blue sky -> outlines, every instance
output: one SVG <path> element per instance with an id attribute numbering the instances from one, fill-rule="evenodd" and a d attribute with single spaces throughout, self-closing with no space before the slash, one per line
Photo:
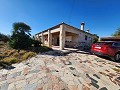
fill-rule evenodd
<path id="1" fill-rule="evenodd" d="M 33 35 L 41 31 L 49 28 L 62 22 L 69 24 L 78 28 L 80 28 L 80 24 L 81 22 L 85 22 L 85 29 L 87 29 L 89 28 L 91 33 L 99 35 L 101 37 L 105 36 L 109 36 L 116 31 L 117 28 L 120 27 L 120 0 L 0 0 L 0 32 L 6 34 L 11 34 L 12 28 L 12 24 L 15 22 L 24 22 L 29 25 L 32 29 L 31 34 Z"/>

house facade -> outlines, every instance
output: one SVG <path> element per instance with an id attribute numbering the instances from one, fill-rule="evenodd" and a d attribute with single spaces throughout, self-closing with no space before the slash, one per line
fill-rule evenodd
<path id="1" fill-rule="evenodd" d="M 60 50 L 62 50 L 66 47 L 72 47 L 74 48 L 82 46 L 86 47 L 90 47 L 90 46 L 92 43 L 93 38 L 93 34 L 91 34 L 90 35 L 89 30 L 84 31 L 84 25 L 86 24 L 82 23 L 81 24 L 81 28 L 79 29 L 65 23 L 60 23 L 62 24 L 59 24 L 55 26 L 43 31 L 39 33 L 35 34 L 35 39 L 37 40 L 41 40 L 43 44 L 44 45 L 50 47 L 55 46 L 59 46 Z"/>

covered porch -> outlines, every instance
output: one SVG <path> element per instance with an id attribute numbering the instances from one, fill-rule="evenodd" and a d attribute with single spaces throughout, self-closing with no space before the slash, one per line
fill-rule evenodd
<path id="1" fill-rule="evenodd" d="M 56 32 L 51 32 L 49 29 L 48 32 L 45 34 L 44 32 L 41 36 L 41 38 L 43 45 L 47 46 L 51 48 L 54 47 L 60 49 L 58 50 L 63 50 L 65 48 L 73 48 L 77 47 L 78 43 L 78 39 L 79 35 L 75 33 L 71 32 L 70 32 L 63 30 Z"/>

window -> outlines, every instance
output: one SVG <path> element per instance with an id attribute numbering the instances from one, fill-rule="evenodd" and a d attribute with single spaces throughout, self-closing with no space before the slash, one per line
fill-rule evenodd
<path id="1" fill-rule="evenodd" d="M 113 43 L 113 46 L 118 47 L 120 47 L 120 42 L 117 42 Z"/>
<path id="2" fill-rule="evenodd" d="M 85 35 L 85 40 L 87 40 L 87 35 Z"/>
<path id="3" fill-rule="evenodd" d="M 66 36 L 66 41 L 72 41 L 72 36 Z"/>

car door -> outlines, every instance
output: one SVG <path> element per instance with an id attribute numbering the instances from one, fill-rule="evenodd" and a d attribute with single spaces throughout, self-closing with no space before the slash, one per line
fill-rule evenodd
<path id="1" fill-rule="evenodd" d="M 114 42 L 113 45 L 112 45 L 115 52 L 113 53 L 118 53 L 116 52 L 120 51 L 120 42 Z"/>

